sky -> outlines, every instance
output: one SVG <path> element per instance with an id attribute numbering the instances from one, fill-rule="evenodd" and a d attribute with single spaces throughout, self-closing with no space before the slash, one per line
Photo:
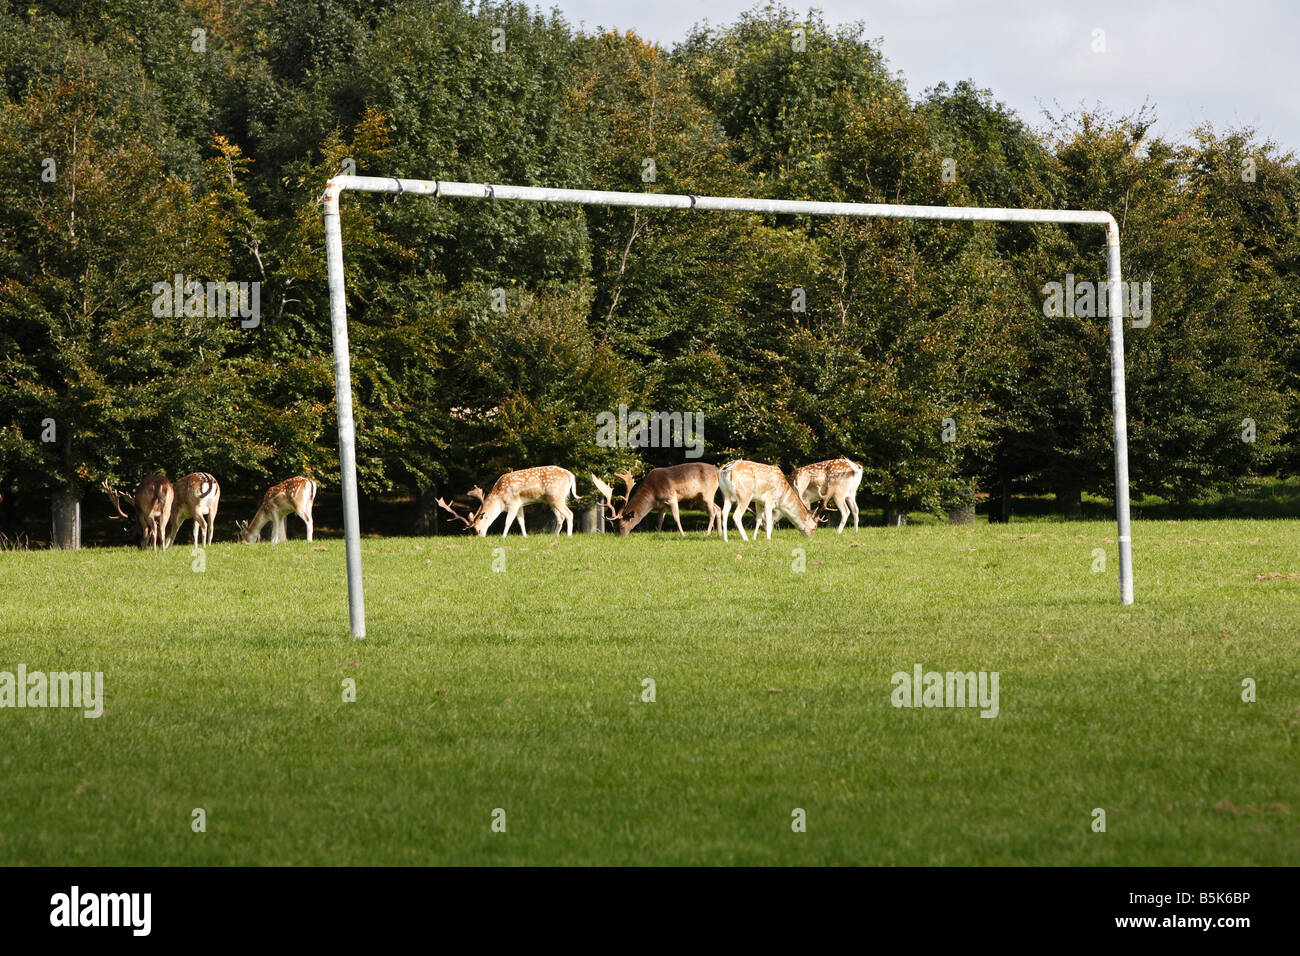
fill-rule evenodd
<path id="1" fill-rule="evenodd" d="M 1207 121 L 1219 129 L 1250 125 L 1285 151 L 1300 151 L 1300 4 L 1297 0 L 1212 2 L 1164 0 L 1006 0 L 997 3 L 974 0 L 876 0 L 869 2 L 830 0 L 812 4 L 787 1 L 786 6 L 801 13 L 816 5 L 829 27 L 863 20 L 866 38 L 876 39 L 892 70 L 902 73 L 914 98 L 938 83 L 972 79 L 1034 126 L 1041 124 L 1043 107 L 1054 113 L 1099 105 L 1117 115 L 1133 113 L 1149 101 L 1158 120 L 1152 132 L 1176 142 L 1186 141 L 1188 131 Z M 723 26 L 754 5 L 754 0 L 625 0 L 621 3 L 596 0 L 548 0 L 540 6 L 557 8 L 575 27 L 629 29 L 669 49 L 684 37 L 694 23 Z M 1104 52 L 1093 52 L 1095 30 L 1104 31 Z"/>

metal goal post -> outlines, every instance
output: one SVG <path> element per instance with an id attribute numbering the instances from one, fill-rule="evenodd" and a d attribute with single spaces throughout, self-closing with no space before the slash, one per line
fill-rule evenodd
<path id="1" fill-rule="evenodd" d="M 404 194 L 445 198 L 619 206 L 692 211 L 746 212 L 764 214 L 1033 223 L 1087 224 L 1106 227 L 1117 532 L 1121 604 L 1133 604 L 1133 595 L 1120 247 L 1119 227 L 1111 213 L 1099 211 L 987 208 L 827 202 L 604 191 L 340 175 L 328 180 L 322 200 L 332 332 L 351 635 L 356 639 L 366 636 L 355 462 L 355 431 L 346 318 L 346 296 L 339 203 L 343 191 Z"/>

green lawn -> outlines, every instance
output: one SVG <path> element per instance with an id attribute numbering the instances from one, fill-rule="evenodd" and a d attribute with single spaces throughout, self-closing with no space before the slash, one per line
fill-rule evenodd
<path id="1" fill-rule="evenodd" d="M 670 535 L 508 538 L 502 572 L 491 570 L 499 538 L 374 538 L 364 543 L 370 636 L 348 638 L 341 541 L 211 547 L 198 574 L 187 546 L 157 555 L 124 548 L 0 553 L 0 670 L 103 670 L 107 705 L 97 721 L 70 710 L 0 709 L 0 864 L 1021 864 L 1295 864 L 1300 850 L 1300 521 L 1142 521 L 1135 526 L 1136 606 L 1118 606 L 1113 524 L 1098 522 L 875 528 L 806 540 L 787 529 L 757 544 Z M 1001 714 L 984 720 L 975 709 L 895 709 L 890 676 L 918 664 L 935 671 L 998 671 Z M 1242 702 L 1242 679 L 1257 681 L 1258 703 Z M 207 832 L 191 832 L 191 810 L 205 808 Z M 1107 833 L 1091 831 L 1095 807 L 1107 809 Z M 493 809 L 506 810 L 506 833 L 491 831 Z M 793 809 L 806 810 L 807 832 L 792 832 Z M 356 702 L 342 701 L 343 679 L 356 680 Z M 1106 551 L 1105 573 L 1093 572 L 1093 548 Z M 656 701 L 641 701 L 644 678 L 655 680 Z M 797 548 L 806 547 L 806 571 L 791 570 Z"/>

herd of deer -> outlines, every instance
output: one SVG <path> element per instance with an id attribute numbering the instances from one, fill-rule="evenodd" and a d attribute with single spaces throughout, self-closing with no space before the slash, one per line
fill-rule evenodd
<path id="1" fill-rule="evenodd" d="M 733 519 L 744 540 L 749 540 L 741 518 L 755 502 L 754 538 L 765 524 L 769 541 L 774 522 L 783 516 L 811 538 L 828 504 L 833 503 L 841 516 L 838 530 L 841 534 L 850 515 L 857 531 L 859 514 L 856 497 L 863 473 L 859 464 L 842 457 L 796 468 L 788 479 L 776 466 L 740 459 L 718 467 L 705 463 L 690 463 L 652 469 L 637 486 L 630 471 L 616 474 L 626 486 L 622 508 L 614 508 L 615 489 L 592 473 L 591 478 L 600 495 L 609 520 L 621 536 L 625 536 L 652 511 L 659 512 L 659 530 L 670 511 L 681 534 L 680 504 L 701 501 L 709 516 L 708 535 L 717 526 L 726 541 L 728 517 Z M 479 501 L 477 508 L 463 513 L 440 497 L 436 503 L 481 538 L 501 512 L 506 514 L 503 538 L 516 520 L 523 535 L 527 534 L 522 510 L 527 504 L 548 504 L 555 517 L 557 534 L 564 526 L 572 536 L 573 514 L 566 501 L 577 496 L 576 476 L 565 468 L 542 466 L 504 474 L 487 495 L 477 486 L 466 495 Z M 722 493 L 721 509 L 715 501 L 719 489 Z"/>
<path id="2" fill-rule="evenodd" d="M 659 512 L 659 531 L 670 511 L 681 534 L 680 504 L 701 502 L 709 515 L 708 535 L 717 527 L 726 541 L 729 516 L 745 540 L 749 540 L 741 518 L 755 504 L 754 538 L 765 525 L 768 540 L 775 522 L 784 516 L 810 538 L 830 503 L 841 513 L 838 532 L 842 533 L 851 514 L 856 531 L 859 515 L 856 496 L 862 477 L 862 467 L 843 457 L 796 468 L 788 478 L 775 466 L 741 459 L 718 467 L 703 462 L 653 468 L 638 485 L 630 471 L 615 474 L 626 484 L 622 507 L 616 509 L 614 488 L 591 474 L 609 519 L 620 536 L 625 536 L 652 511 Z M 160 473 L 148 476 L 131 497 L 103 483 L 118 518 L 131 519 L 125 508 L 133 510 L 141 531 L 140 548 L 165 549 L 173 544 L 183 521 L 193 519 L 193 546 L 212 543 L 221 491 L 217 478 L 203 471 L 181 477 L 174 485 Z M 556 534 L 565 526 L 572 536 L 574 515 L 566 502 L 578 497 L 576 475 L 555 465 L 506 472 L 486 495 L 477 486 L 466 495 L 477 500 L 479 506 L 463 513 L 440 497 L 437 504 L 482 538 L 499 515 L 506 514 L 503 538 L 517 520 L 521 534 L 527 535 L 522 508 L 537 503 L 549 505 L 556 519 Z M 287 516 L 294 513 L 305 523 L 308 542 L 314 537 L 312 511 L 318 485 L 309 478 L 296 476 L 269 488 L 252 520 L 237 523 L 239 542 L 259 542 L 264 525 L 272 523 L 272 543 L 285 541 Z M 714 500 L 721 489 L 722 507 Z"/>
<path id="3" fill-rule="evenodd" d="M 205 546 L 212 542 L 221 490 L 216 478 L 204 471 L 185 475 L 174 484 L 161 474 L 149 475 L 131 497 L 113 488 L 106 479 L 103 486 L 117 513 L 109 517 L 131 519 L 122 506 L 133 509 L 141 530 L 140 548 L 167 549 L 173 544 L 181 524 L 192 517 L 194 546 L 198 547 L 201 537 Z M 253 518 L 245 522 L 237 521 L 238 540 L 250 543 L 260 541 L 262 527 L 272 522 L 272 542 L 277 543 L 286 539 L 285 523 L 289 514 L 295 514 L 305 523 L 308 542 L 313 538 L 312 507 L 319 486 L 309 478 L 296 476 L 269 488 Z"/>

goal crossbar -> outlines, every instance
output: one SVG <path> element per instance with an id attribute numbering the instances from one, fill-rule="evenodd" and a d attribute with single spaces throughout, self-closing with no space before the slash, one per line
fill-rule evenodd
<path id="1" fill-rule="evenodd" d="M 1133 596 L 1122 300 L 1119 227 L 1111 213 L 1100 211 L 1029 209 L 832 202 L 607 191 L 340 175 L 329 180 L 322 196 L 334 363 L 351 636 L 365 637 L 365 620 L 355 459 L 355 435 L 346 316 L 346 295 L 339 207 L 341 192 L 352 191 L 447 198 L 637 207 L 689 211 L 745 212 L 772 215 L 835 216 L 925 220 L 1079 224 L 1104 226 L 1106 234 L 1117 536 L 1121 604 L 1133 604 Z"/>

